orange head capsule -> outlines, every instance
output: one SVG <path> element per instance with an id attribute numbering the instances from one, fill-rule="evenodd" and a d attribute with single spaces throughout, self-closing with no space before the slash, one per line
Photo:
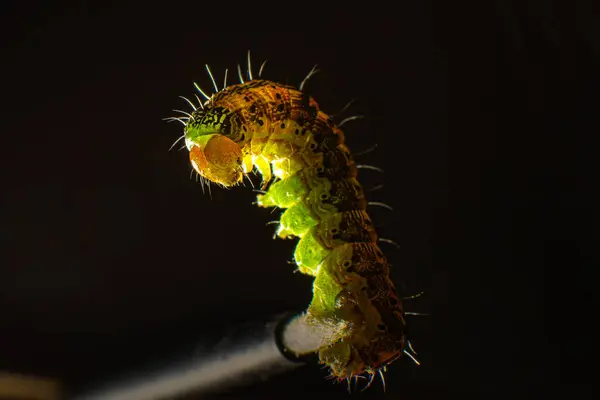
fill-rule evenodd
<path id="1" fill-rule="evenodd" d="M 225 136 L 218 134 L 212 134 L 199 137 L 195 142 L 188 141 L 188 147 L 190 150 L 190 160 L 193 167 L 201 176 L 213 182 L 226 186 L 232 186 L 242 181 L 243 176 L 242 167 L 242 152 L 240 146 Z"/>

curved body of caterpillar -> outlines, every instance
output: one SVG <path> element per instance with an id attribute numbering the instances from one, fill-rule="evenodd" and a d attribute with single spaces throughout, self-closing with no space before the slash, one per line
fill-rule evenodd
<path id="1" fill-rule="evenodd" d="M 244 176 L 255 168 L 262 176 L 264 193 L 258 196 L 258 206 L 284 208 L 277 233 L 280 238 L 298 237 L 299 241 L 294 254 L 299 271 L 315 277 L 312 301 L 307 311 L 308 321 L 330 333 L 329 345 L 319 350 L 320 361 L 330 367 L 332 376 L 343 379 L 367 373 L 373 375 L 406 351 L 404 311 L 389 276 L 389 266 L 377 243 L 377 234 L 367 213 L 364 192 L 357 180 L 357 169 L 350 152 L 344 143 L 344 134 L 326 113 L 321 111 L 314 99 L 293 87 L 264 80 L 251 80 L 244 83 L 229 86 L 218 92 L 190 115 L 185 124 L 185 140 L 192 166 L 200 176 L 214 183 L 227 187 L 241 183 Z"/>

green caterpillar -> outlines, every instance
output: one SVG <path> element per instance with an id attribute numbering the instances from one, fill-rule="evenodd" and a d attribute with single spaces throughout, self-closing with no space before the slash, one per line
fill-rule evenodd
<path id="1" fill-rule="evenodd" d="M 314 277 L 313 298 L 307 312 L 307 320 L 316 327 L 330 333 L 329 344 L 318 350 L 320 362 L 328 366 L 332 376 L 341 380 L 367 374 L 372 378 L 404 353 L 415 359 L 407 350 L 410 346 L 405 337 L 406 325 L 402 304 L 389 277 L 389 264 L 377 244 L 378 236 L 366 211 L 367 203 L 362 187 L 357 180 L 357 167 L 349 150 L 344 143 L 344 134 L 330 116 L 323 112 L 313 98 L 302 92 L 303 80 L 300 89 L 266 80 L 252 78 L 250 62 L 248 57 L 248 79 L 245 83 L 238 65 L 240 83 L 219 89 L 209 71 L 216 93 L 209 97 L 196 86 L 207 101 L 196 106 L 188 100 L 194 111 L 185 118 L 178 118 L 184 125 L 184 137 L 193 169 L 204 179 L 224 187 L 240 184 L 245 175 L 256 169 L 263 177 L 262 193 L 257 197 L 259 207 L 277 207 L 283 210 L 276 235 L 281 238 L 299 237 L 294 256 L 300 272 Z"/>

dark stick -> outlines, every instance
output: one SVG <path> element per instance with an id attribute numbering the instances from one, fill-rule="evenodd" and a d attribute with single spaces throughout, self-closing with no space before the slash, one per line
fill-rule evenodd
<path id="1" fill-rule="evenodd" d="M 303 315 L 288 315 L 278 317 L 267 322 L 258 323 L 238 335 L 233 334 L 226 337 L 220 342 L 228 344 L 214 349 L 207 354 L 195 356 L 190 360 L 168 365 L 157 371 L 142 374 L 130 379 L 123 379 L 111 382 L 74 397 L 77 400 L 136 400 L 165 399 L 188 394 L 199 396 L 253 383 L 290 370 L 303 365 L 305 355 L 313 354 L 322 343 L 323 338 L 304 323 Z"/>

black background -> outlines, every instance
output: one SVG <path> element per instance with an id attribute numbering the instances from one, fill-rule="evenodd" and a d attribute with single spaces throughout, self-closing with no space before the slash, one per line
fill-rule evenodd
<path id="1" fill-rule="evenodd" d="M 321 70 L 306 87 L 326 111 L 334 113 L 355 97 L 348 115 L 363 114 L 368 118 L 346 125 L 349 146 L 359 152 L 377 141 L 379 149 L 361 160 L 386 170 L 384 175 L 366 171 L 360 174 L 367 187 L 386 181 L 385 189 L 371 193 L 369 200 L 387 202 L 396 211 L 372 210 L 382 235 L 400 243 L 400 251 L 386 245 L 395 281 L 407 294 L 425 291 L 426 295 L 407 304 L 407 309 L 432 314 L 411 319 L 413 339 L 423 366 L 417 368 L 406 359 L 393 364 L 387 376 L 388 398 L 437 398 L 455 393 L 518 397 L 588 382 L 586 374 L 574 368 L 558 369 L 562 341 L 578 342 L 563 314 L 562 296 L 583 296 L 563 281 L 562 291 L 549 293 L 548 282 L 551 266 L 561 264 L 565 280 L 575 260 L 571 218 L 559 213 L 572 205 L 580 184 L 565 165 L 572 166 L 575 131 L 598 129 L 593 100 L 600 87 L 589 62 L 596 51 L 591 7 L 564 7 L 552 2 L 411 2 L 320 5 L 303 2 L 191 2 L 29 1 L 2 4 L 2 160 L 2 256 L 0 270 L 0 368 L 55 376 L 77 387 L 91 380 L 165 359 L 233 326 L 289 310 L 304 310 L 310 299 L 311 279 L 291 272 L 292 242 L 272 241 L 271 213 L 254 207 L 251 189 L 213 190 L 211 199 L 191 177 L 186 151 L 167 151 L 182 129 L 161 119 L 187 107 L 177 95 L 192 96 L 194 80 L 207 90 L 212 86 L 203 66 L 208 63 L 220 82 L 226 67 L 232 83 L 250 48 L 255 69 L 268 57 L 264 77 L 297 85 L 316 62 Z M 232 392 L 232 397 L 277 397 L 311 392 L 346 399 L 346 389 L 323 379 L 326 371 L 308 367 L 265 383 Z M 362 395 L 381 396 L 380 386 Z"/>

